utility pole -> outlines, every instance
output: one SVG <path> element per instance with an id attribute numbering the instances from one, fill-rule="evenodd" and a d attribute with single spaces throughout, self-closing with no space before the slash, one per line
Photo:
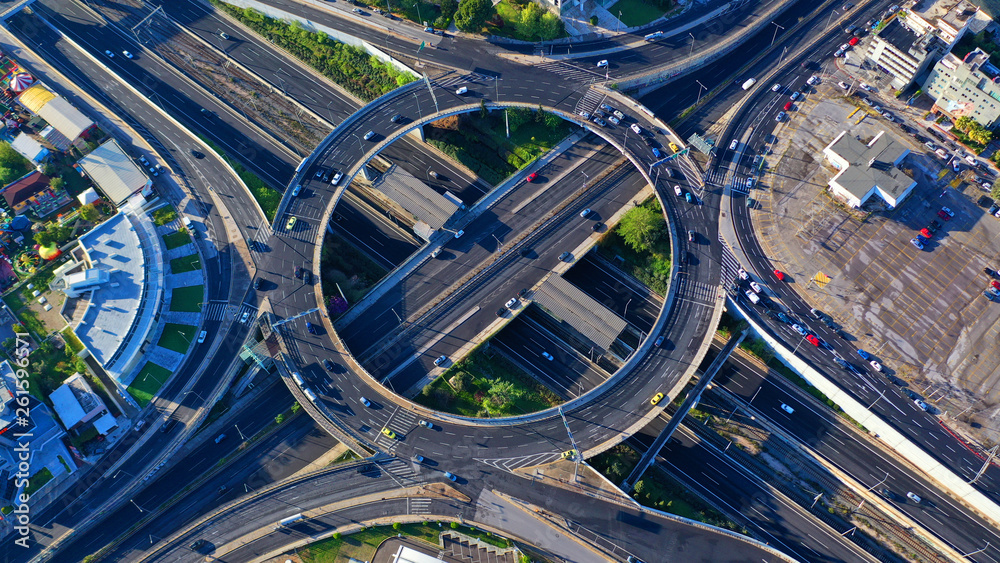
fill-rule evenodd
<path id="1" fill-rule="evenodd" d="M 984 463 L 982 467 L 973 479 L 968 482 L 970 484 L 976 483 L 985 472 L 991 464 L 997 452 L 1000 445 L 998 445 L 989 450 L 987 458 Z"/>
<path id="2" fill-rule="evenodd" d="M 776 28 L 773 36 L 772 41 L 769 47 L 772 46 L 776 38 L 776 35 L 779 29 L 783 30 L 785 29 L 784 27 L 779 25 L 772 21 L 771 23 L 776 26 Z"/>

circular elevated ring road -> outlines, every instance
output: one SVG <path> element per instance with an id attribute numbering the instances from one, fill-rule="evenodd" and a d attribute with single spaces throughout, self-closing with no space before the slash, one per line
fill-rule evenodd
<path id="1" fill-rule="evenodd" d="M 482 76 L 450 74 L 429 84 L 419 80 L 367 105 L 338 127 L 300 170 L 292 184 L 302 182 L 304 197 L 292 197 L 289 189 L 275 220 L 269 259 L 258 271 L 284 277 L 283 285 L 300 288 L 271 303 L 271 309 L 278 320 L 302 315 L 278 328 L 292 370 L 300 372 L 311 389 L 329 390 L 318 394 L 317 407 L 343 431 L 374 450 L 379 433 L 400 410 L 418 411 L 421 417 L 436 423 L 447 422 L 439 432 L 421 431 L 414 438 L 392 443 L 397 453 L 413 453 L 412 447 L 435 453 L 442 462 L 468 470 L 472 459 L 489 464 L 497 460 L 533 456 L 540 464 L 571 448 L 566 429 L 556 409 L 515 419 L 479 420 L 431 413 L 385 390 L 358 366 L 334 334 L 313 287 L 293 278 L 299 265 L 315 271 L 326 224 L 346 186 L 361 167 L 392 139 L 444 115 L 478 110 L 481 101 L 502 106 L 544 107 L 571 120 L 579 109 L 592 109 L 604 98 L 586 85 L 572 84 L 540 69 L 527 67 L 519 75 L 515 85 L 506 80 L 500 84 Z M 717 230 L 719 195 L 690 188 L 698 197 L 693 204 L 675 196 L 672 187 L 657 191 L 666 212 L 673 246 L 682 266 L 675 265 L 671 291 L 653 333 L 665 335 L 666 346 L 654 349 L 649 338 L 632 360 L 632 366 L 562 409 L 580 450 L 586 452 L 611 441 L 618 443 L 654 409 L 649 399 L 658 392 L 668 393 L 692 374 L 720 301 Z M 647 175 L 654 158 L 638 135 L 624 126 L 594 131 L 623 151 Z M 346 172 L 338 188 L 312 179 L 313 163 Z M 664 132 L 639 111 L 622 106 L 644 130 Z M 561 249 L 536 248 L 538 264 L 554 264 Z M 327 335 L 312 335 L 306 329 L 305 320 L 326 325 Z M 698 231 L 702 244 L 691 244 L 677 234 L 686 230 Z M 345 368 L 338 373 L 326 372 L 321 364 L 326 358 Z M 418 427 L 411 414 L 403 428 L 404 438 Z M 389 121 L 396 113 L 403 116 L 400 126 Z M 371 409 L 362 405 L 361 396 L 374 401 Z M 671 174 L 653 174 L 665 184 Z M 376 134 L 369 142 L 363 139 L 369 130 Z M 455 93 L 461 86 L 469 88 L 464 96 Z M 594 107 L 576 106 L 583 98 Z M 659 409 L 669 403 L 669 397 L 654 408 Z M 294 227 L 286 228 L 294 216 Z"/>

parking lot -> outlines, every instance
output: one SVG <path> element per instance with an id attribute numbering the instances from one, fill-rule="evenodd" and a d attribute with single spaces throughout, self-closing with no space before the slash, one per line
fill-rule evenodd
<path id="1" fill-rule="evenodd" d="M 982 268 L 996 269 L 1000 243 L 1000 222 L 976 204 L 985 193 L 980 187 L 962 181 L 912 136 L 903 134 L 898 125 L 871 114 L 859 123 L 860 111 L 849 117 L 855 107 L 836 84 L 844 78 L 825 74 L 823 84 L 791 113 L 789 121 L 776 132 L 778 140 L 768 158 L 769 173 L 763 179 L 763 188 L 750 193 L 761 205 L 752 213 L 759 238 L 776 266 L 788 272 L 796 290 L 816 307 L 831 314 L 860 347 L 877 352 L 891 370 L 927 393 L 942 410 L 957 413 L 972 405 L 970 397 L 978 397 L 973 413 L 987 414 L 1000 393 L 1000 354 L 997 349 L 1000 305 L 982 296 L 990 281 Z M 837 171 L 823 160 L 822 149 L 844 129 L 866 141 L 882 130 L 912 150 L 901 166 L 919 183 L 910 196 L 896 209 L 850 210 L 830 197 L 825 185 Z M 934 219 L 941 228 L 921 251 L 909 241 Z M 918 112 L 905 112 L 911 126 L 921 131 L 926 126 Z M 955 212 L 947 221 L 936 214 L 944 206 Z"/>

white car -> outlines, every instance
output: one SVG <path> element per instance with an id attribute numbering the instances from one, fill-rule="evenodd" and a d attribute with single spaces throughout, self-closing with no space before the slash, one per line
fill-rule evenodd
<path id="1" fill-rule="evenodd" d="M 916 503 L 921 503 L 921 497 L 920 497 L 914 493 L 908 491 L 906 494 L 907 498 L 908 498 Z"/>
<path id="2" fill-rule="evenodd" d="M 758 293 L 758 294 L 762 292 L 762 288 L 755 282 L 750 280 L 749 284 L 750 288 L 756 293 Z"/>
<path id="3" fill-rule="evenodd" d="M 543 351 L 541 354 L 544 358 L 550 361 L 553 361 L 553 356 L 547 352 Z"/>
<path id="4" fill-rule="evenodd" d="M 820 80 L 818 76 L 814 75 L 813 75 L 807 80 L 807 84 L 812 85 L 818 84 Z"/>
<path id="5" fill-rule="evenodd" d="M 374 131 L 370 130 L 364 135 L 364 140 L 369 141 L 367 140 L 371 140 L 374 136 L 375 135 Z"/>
<path id="6" fill-rule="evenodd" d="M 754 185 L 755 181 L 755 179 L 751 177 L 748 177 L 745 184 L 747 189 L 751 189 Z"/>
<path id="7" fill-rule="evenodd" d="M 456 482 L 457 481 L 457 477 L 453 474 L 449 472 L 445 472 L 444 475 L 450 480 L 454 482 Z"/>
<path id="8" fill-rule="evenodd" d="M 849 86 L 846 82 L 840 81 L 839 80 L 838 85 L 839 87 L 845 90 L 849 90 Z"/>
<path id="9" fill-rule="evenodd" d="M 877 361 L 873 360 L 872 359 L 869 363 L 876 372 L 882 372 L 882 367 Z"/>
<path id="10" fill-rule="evenodd" d="M 790 96 L 790 101 L 794 101 L 798 100 L 801 95 L 802 94 L 798 91 L 794 91 Z"/>
<path id="11" fill-rule="evenodd" d="M 975 166 L 977 165 L 977 161 L 974 156 L 970 155 L 966 155 L 964 158 L 971 166 Z"/>
<path id="12" fill-rule="evenodd" d="M 731 143 L 729 147 L 730 150 L 736 150 L 739 144 L 739 140 L 735 139 L 731 142 Z"/>
<path id="13" fill-rule="evenodd" d="M 200 333 L 197 341 L 200 345 L 200 343 L 204 343 L 207 336 L 207 331 L 201 331 Z"/>
<path id="14" fill-rule="evenodd" d="M 436 427 L 431 422 L 424 420 L 420 420 L 419 423 L 420 426 L 423 426 L 429 429 L 433 429 Z"/>
<path id="15" fill-rule="evenodd" d="M 951 217 L 954 217 L 955 213 L 947 207 L 942 207 L 941 210 Z"/>
<path id="16" fill-rule="evenodd" d="M 607 120 L 616 125 L 620 125 L 620 119 L 617 117 L 613 115 L 607 117 Z"/>
<path id="17" fill-rule="evenodd" d="M 124 56 L 129 59 L 133 59 L 133 55 L 127 50 L 123 50 L 122 52 L 123 56 Z"/>
<path id="18" fill-rule="evenodd" d="M 336 186 L 342 178 L 344 173 L 340 172 L 336 172 L 333 176 L 330 182 L 331 185 Z"/>
<path id="19" fill-rule="evenodd" d="M 747 273 L 744 269 L 740 268 L 738 272 L 739 277 L 743 280 L 748 280 L 749 278 L 748 274 Z"/>
<path id="20" fill-rule="evenodd" d="M 456 231 L 454 237 L 455 239 L 459 238 L 464 235 L 464 230 L 458 230 L 460 231 Z"/>
<path id="21" fill-rule="evenodd" d="M 468 91 L 468 87 L 463 86 L 463 87 L 458 88 L 455 93 L 458 95 L 463 95 L 467 93 Z"/>
<path id="22" fill-rule="evenodd" d="M 599 117 L 594 117 L 592 121 L 600 126 L 604 127 L 606 126 L 606 122 Z"/>
<path id="23" fill-rule="evenodd" d="M 625 119 L 625 117 L 624 113 L 619 110 L 614 110 L 612 114 L 620 119 Z"/>
<path id="24" fill-rule="evenodd" d="M 510 300 L 505 303 L 505 307 L 509 309 L 511 309 L 517 304 L 518 300 L 517 298 L 511 298 Z"/>
<path id="25" fill-rule="evenodd" d="M 240 323 L 246 323 L 249 317 L 249 312 L 247 311 L 248 312 L 244 312 L 242 316 L 241 315 Z"/>
<path id="26" fill-rule="evenodd" d="M 293 189 L 292 192 L 292 196 L 298 196 L 301 190 L 301 184 L 297 184 Z"/>
<path id="27" fill-rule="evenodd" d="M 794 413 L 794 409 L 786 404 L 782 403 L 779 407 L 788 414 L 792 414 Z"/>
<path id="28" fill-rule="evenodd" d="M 863 82 L 859 84 L 859 86 L 862 90 L 870 92 L 872 91 L 872 88 L 868 85 L 867 84 Z"/>
<path id="29" fill-rule="evenodd" d="M 589 120 L 591 117 L 589 112 L 584 111 L 580 111 L 579 114 L 582 117 L 586 120 Z"/>
<path id="30" fill-rule="evenodd" d="M 363 396 L 361 398 L 360 396 L 360 401 L 364 406 L 369 408 L 372 406 L 370 401 Z"/>
<path id="31" fill-rule="evenodd" d="M 918 239 L 914 238 L 909 240 L 910 243 L 917 248 L 922 250 L 924 247 L 922 243 L 921 243 Z"/>
<path id="32" fill-rule="evenodd" d="M 781 89 L 781 85 L 776 83 L 776 84 L 773 85 L 771 89 L 772 92 L 777 92 Z"/>
<path id="33" fill-rule="evenodd" d="M 642 130 L 638 124 L 633 123 L 630 127 L 632 131 L 636 133 L 637 134 L 642 134 Z"/>
<path id="34" fill-rule="evenodd" d="M 447 360 L 447 356 L 442 355 L 434 360 L 434 364 L 435 366 L 439 366 L 446 362 Z"/>
<path id="35" fill-rule="evenodd" d="M 608 67 L 609 64 L 608 60 L 601 60 L 596 63 L 596 67 L 600 68 L 604 67 Z"/>
<path id="36" fill-rule="evenodd" d="M 679 185 L 674 185 L 673 190 L 674 188 L 675 195 L 679 197 L 682 196 L 682 191 Z"/>
<path id="37" fill-rule="evenodd" d="M 919 399 L 914 399 L 914 404 L 919 408 L 925 412 L 929 410 L 929 405 L 927 404 L 923 401 Z M 919 500 L 916 501 L 919 502 Z"/>

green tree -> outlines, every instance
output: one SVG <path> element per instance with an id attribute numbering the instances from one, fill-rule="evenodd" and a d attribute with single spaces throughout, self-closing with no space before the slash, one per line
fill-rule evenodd
<path id="1" fill-rule="evenodd" d="M 490 382 L 490 386 L 483 406 L 492 412 L 501 412 L 511 404 L 514 400 L 520 394 L 511 381 L 495 379 Z"/>
<path id="2" fill-rule="evenodd" d="M 991 196 L 995 199 L 1000 200 L 1000 182 L 996 182 L 992 187 L 991 192 Z M 1000 153 L 1000 151 L 997 152 Z"/>
<path id="3" fill-rule="evenodd" d="M 491 0 L 461 0 L 455 15 L 455 23 L 458 28 L 463 31 L 472 33 L 476 33 L 480 32 L 485 24 L 495 13 Z"/>
<path id="4" fill-rule="evenodd" d="M 488 112 L 487 107 L 485 103 L 485 99 L 481 99 L 480 106 L 480 118 L 482 119 L 486 119 Z"/>
<path id="5" fill-rule="evenodd" d="M 618 231 L 628 245 L 638 252 L 646 252 L 661 237 L 665 226 L 663 218 L 657 213 L 651 209 L 642 206 L 632 208 L 622 217 Z"/>
<path id="6" fill-rule="evenodd" d="M 58 232 L 50 229 L 37 232 L 33 237 L 36 243 L 44 247 L 51 246 L 58 242 Z"/>
<path id="7" fill-rule="evenodd" d="M 296 401 L 297 402 L 293 402 L 293 404 L 290 409 L 293 414 L 298 412 L 302 408 L 300 403 Z"/>
<path id="8" fill-rule="evenodd" d="M 61 178 L 54 178 L 50 180 L 49 186 L 54 190 L 62 190 L 65 185 L 65 181 Z"/>
<path id="9" fill-rule="evenodd" d="M 92 223 L 97 221 L 100 217 L 100 213 L 97 209 L 93 204 L 87 204 L 80 208 L 80 216 L 85 220 Z"/>
<path id="10" fill-rule="evenodd" d="M 562 119 L 561 117 L 554 113 L 546 112 L 544 116 L 544 123 L 547 128 L 554 129 L 560 126 Z"/>
<path id="11" fill-rule="evenodd" d="M 521 107 L 511 108 L 507 110 L 508 116 L 508 120 L 511 132 L 515 132 L 522 125 L 528 122 L 532 117 L 532 113 L 529 109 Z"/>
<path id="12" fill-rule="evenodd" d="M 534 116 L 535 122 L 539 123 L 543 122 L 544 118 L 546 112 L 540 103 Z"/>
<path id="13" fill-rule="evenodd" d="M 285 419 L 285 417 L 283 413 L 282 414 L 278 414 L 275 418 L 275 422 L 278 424 L 282 424 Z"/>
<path id="14" fill-rule="evenodd" d="M 458 4 L 457 0 L 441 0 L 440 6 L 442 18 L 448 19 L 454 16 L 458 8 Z"/>
<path id="15" fill-rule="evenodd" d="M 397 522 L 395 522 L 394 524 L 393 522 L 392 528 L 397 531 L 401 529 L 401 523 Z"/>

